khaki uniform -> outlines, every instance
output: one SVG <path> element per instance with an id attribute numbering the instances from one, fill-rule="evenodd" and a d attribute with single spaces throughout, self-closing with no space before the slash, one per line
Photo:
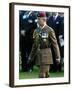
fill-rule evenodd
<path id="1" fill-rule="evenodd" d="M 59 58 L 60 60 L 60 54 L 59 49 L 55 35 L 54 31 L 53 30 L 53 29 L 46 25 L 43 29 L 42 29 L 38 27 L 36 29 L 33 34 L 34 42 L 31 52 L 29 57 L 30 57 L 32 61 L 35 57 L 37 58 L 36 61 L 37 64 L 40 65 L 41 69 L 40 67 L 40 75 L 41 73 L 40 77 L 42 77 L 42 73 L 41 75 L 42 71 L 45 73 L 47 73 L 47 69 L 51 63 L 52 64 L 53 64 L 52 55 L 50 46 L 52 45 L 55 53 L 55 57 L 58 59 Z M 49 73 L 49 70 L 48 71 Z"/>

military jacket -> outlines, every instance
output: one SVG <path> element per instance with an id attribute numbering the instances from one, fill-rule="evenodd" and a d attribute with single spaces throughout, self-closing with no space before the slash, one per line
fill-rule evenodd
<path id="1" fill-rule="evenodd" d="M 33 34 L 34 42 L 34 44 L 33 44 L 31 52 L 29 56 L 31 59 L 32 60 L 34 60 L 35 56 L 37 58 L 36 61 L 38 64 L 53 64 L 52 55 L 51 50 L 51 46 L 50 48 L 51 44 L 54 50 L 56 59 L 60 59 L 60 53 L 59 48 L 57 42 L 57 40 L 53 29 L 47 25 L 42 29 L 38 27 L 36 28 Z"/>

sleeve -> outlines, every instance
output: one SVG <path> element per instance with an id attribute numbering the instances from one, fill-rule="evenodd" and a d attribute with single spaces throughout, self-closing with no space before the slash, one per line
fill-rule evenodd
<path id="1" fill-rule="evenodd" d="M 38 47 L 38 41 L 37 43 L 38 39 L 38 36 L 36 32 L 37 31 L 34 31 L 33 36 L 34 42 L 30 53 L 29 57 L 31 60 L 32 62 L 36 54 Z"/>
<path id="2" fill-rule="evenodd" d="M 54 50 L 55 54 L 56 60 L 60 60 L 60 53 L 59 48 L 55 34 L 54 30 L 52 28 L 50 31 L 50 38 L 51 44 Z"/>

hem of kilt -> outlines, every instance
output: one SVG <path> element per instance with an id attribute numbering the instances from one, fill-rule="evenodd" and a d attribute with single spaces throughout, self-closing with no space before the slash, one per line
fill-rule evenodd
<path id="1" fill-rule="evenodd" d="M 54 63 L 47 63 L 49 64 L 43 63 L 45 64 L 41 63 L 39 64 L 35 64 L 38 65 L 52 65 Z"/>

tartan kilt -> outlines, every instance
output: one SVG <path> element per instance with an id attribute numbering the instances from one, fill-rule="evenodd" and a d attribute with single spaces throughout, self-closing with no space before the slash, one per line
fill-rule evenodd
<path id="1" fill-rule="evenodd" d="M 51 49 L 52 48 L 47 48 L 43 49 L 39 49 L 41 50 L 37 52 L 36 57 L 36 63 L 37 65 L 48 64 L 46 65 L 50 64 L 53 64 L 52 54 Z"/>

